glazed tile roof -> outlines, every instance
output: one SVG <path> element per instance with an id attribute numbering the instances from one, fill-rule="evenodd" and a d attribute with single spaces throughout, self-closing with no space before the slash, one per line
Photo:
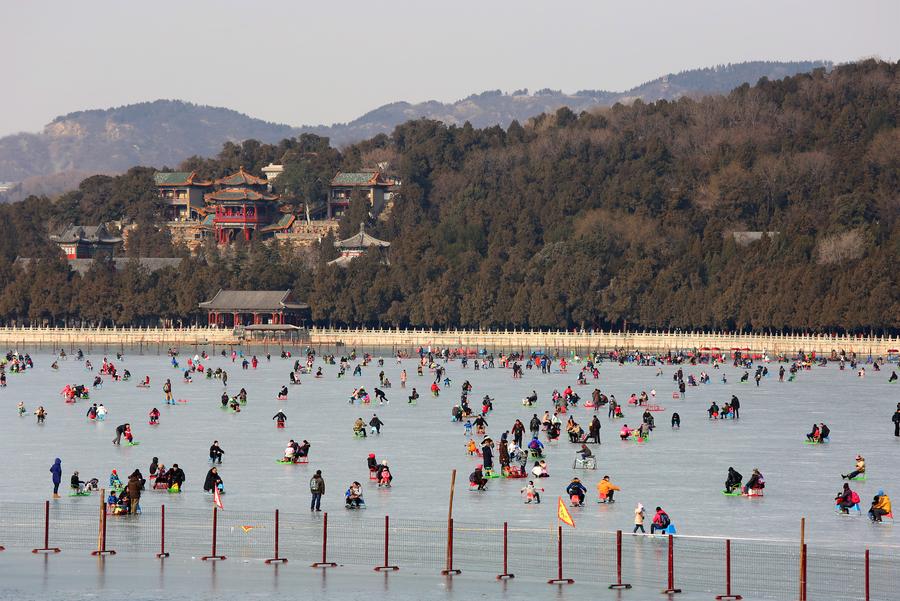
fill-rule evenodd
<path id="1" fill-rule="evenodd" d="M 157 172 L 153 175 L 157 186 L 183 186 L 187 185 L 204 186 L 210 186 L 212 182 L 196 180 L 196 172 Z"/>
<path id="2" fill-rule="evenodd" d="M 248 291 L 226 290 L 220 289 L 212 300 L 199 303 L 200 308 L 213 310 L 234 311 L 275 311 L 283 309 L 308 309 L 308 304 L 296 302 L 292 297 L 291 290 L 267 291 Z"/>
<path id="3" fill-rule="evenodd" d="M 241 166 L 238 172 L 216 180 L 214 184 L 222 186 L 237 186 L 248 185 L 252 186 L 263 185 L 268 185 L 268 180 L 265 178 L 260 178 L 248 173 Z"/>
<path id="4" fill-rule="evenodd" d="M 116 271 L 121 271 L 127 266 L 130 261 L 135 260 L 139 263 L 141 267 L 151 272 L 154 272 L 169 267 L 177 268 L 183 260 L 182 258 L 167 258 L 141 257 L 136 259 L 128 258 L 118 258 L 112 259 L 112 265 Z M 83 276 L 90 270 L 94 263 L 94 259 L 85 258 L 81 259 L 68 259 L 69 268 Z M 15 262 L 18 265 L 28 268 L 35 259 L 18 257 Z"/>
<path id="5" fill-rule="evenodd" d="M 53 235 L 49 238 L 56 243 L 74 243 L 78 242 L 91 243 L 100 243 L 113 244 L 122 242 L 122 238 L 110 235 L 104 224 L 94 226 L 81 226 L 71 225 L 58 235 Z"/>
<path id="6" fill-rule="evenodd" d="M 249 201 L 275 201 L 279 199 L 279 196 L 258 192 L 250 189 L 242 188 L 227 188 L 225 189 L 205 194 L 204 198 L 206 202 L 240 201 L 244 200 Z"/>
<path id="7" fill-rule="evenodd" d="M 331 183 L 332 186 L 360 186 L 387 185 L 381 177 L 381 173 L 376 170 L 366 170 L 358 172 L 338 172 L 333 179 Z"/>
<path id="8" fill-rule="evenodd" d="M 335 247 L 341 249 L 353 249 L 375 247 L 380 247 L 384 248 L 390 246 L 390 242 L 383 241 L 372 236 L 366 233 L 364 223 L 360 223 L 360 229 L 358 233 L 345 240 L 337 241 L 334 244 Z"/>
<path id="9" fill-rule="evenodd" d="M 273 232 L 288 229 L 294 222 L 296 217 L 292 214 L 284 214 L 274 223 L 260 229 L 261 232 Z"/>

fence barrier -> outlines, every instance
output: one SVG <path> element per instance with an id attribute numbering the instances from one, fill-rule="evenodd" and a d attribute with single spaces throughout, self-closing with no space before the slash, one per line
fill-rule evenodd
<path id="1" fill-rule="evenodd" d="M 823 547 L 793 542 L 687 536 L 633 535 L 575 529 L 523 527 L 508 523 L 435 521 L 367 515 L 365 511 L 322 513 L 220 510 L 173 509 L 165 506 L 146 507 L 140 515 L 97 514 L 92 505 L 45 502 L 40 504 L 0 503 L 0 527 L 7 552 L 18 549 L 40 553 L 115 551 L 159 557 L 201 557 L 208 561 L 229 558 L 272 563 L 295 561 L 319 567 L 345 565 L 386 572 L 398 569 L 447 574 L 467 573 L 473 578 L 507 579 L 564 583 L 571 581 L 590 586 L 633 590 L 638 598 L 677 589 L 726 601 L 748 598 L 787 601 L 822 598 L 831 601 L 894 601 L 900 588 L 900 547 L 885 545 L 871 548 Z"/>

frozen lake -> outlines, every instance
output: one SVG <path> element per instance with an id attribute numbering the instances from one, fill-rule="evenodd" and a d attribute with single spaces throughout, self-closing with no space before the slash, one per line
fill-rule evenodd
<path id="1" fill-rule="evenodd" d="M 595 483 L 606 473 L 621 489 L 613 506 L 592 503 L 571 510 L 579 529 L 631 531 L 635 503 L 666 508 L 681 534 L 783 539 L 797 539 L 801 515 L 807 518 L 807 539 L 818 545 L 898 545 L 900 537 L 895 527 L 835 515 L 832 501 L 858 452 L 867 459 L 868 482 L 852 482 L 865 512 L 876 490 L 882 488 L 900 504 L 899 438 L 894 437 L 890 418 L 900 397 L 900 384 L 888 384 L 891 365 L 860 379 L 853 370 L 839 371 L 836 364 L 799 373 L 795 382 L 778 383 L 778 364 L 769 364 L 770 375 L 759 385 L 737 383 L 742 370 L 733 367 L 681 366 L 686 375 L 708 371 L 713 382 L 687 389 L 686 399 L 672 399 L 674 366 L 646 367 L 601 364 L 599 379 L 575 387 L 577 369 L 546 375 L 531 369 L 518 381 L 506 369 L 464 370 L 457 360 L 446 364 L 452 383 L 437 399 L 428 393 L 432 375 L 416 376 L 416 360 L 385 357 L 383 370 L 395 386 L 387 391 L 390 405 L 351 406 L 346 400 L 353 389 L 363 384 L 371 394 L 377 384 L 379 368 L 374 360 L 359 377 L 337 378 L 338 366 L 326 365 L 322 380 L 304 374 L 302 386 L 290 386 L 288 401 L 276 401 L 276 392 L 286 383 L 293 361 L 261 356 L 258 369 L 241 370 L 240 362 L 217 356 L 203 364 L 228 369 L 228 392 L 247 389 L 249 401 L 237 414 L 220 409 L 221 381 L 199 376 L 187 385 L 165 355 L 127 355 L 116 365 L 132 372 L 132 382 L 113 382 L 104 376 L 104 388 L 91 391 L 91 400 L 66 405 L 58 392 L 68 383 L 90 385 L 104 357 L 94 353 L 94 373 L 70 357 L 54 372 L 51 355 L 33 355 L 35 369 L 8 376 L 8 386 L 1 390 L 0 455 L 4 457 L 0 502 L 41 502 L 52 493 L 48 469 L 57 455 L 63 462 L 62 504 L 84 505 L 84 512 L 95 511 L 96 498 L 67 498 L 69 476 L 77 469 L 84 480 L 96 476 L 104 486 L 112 469 L 126 476 L 137 467 L 146 475 L 153 455 L 167 466 L 177 462 L 188 475 L 183 495 L 145 491 L 142 507 L 209 508 L 212 499 L 202 491 L 209 445 L 216 439 L 227 452 L 220 473 L 226 486 L 225 508 L 308 512 L 308 482 L 315 469 L 322 469 L 328 487 L 322 509 L 343 513 L 343 493 L 352 480 L 362 481 L 370 517 L 384 515 L 446 520 L 450 470 L 458 469 L 454 517 L 471 522 L 543 527 L 555 524 L 556 498 L 575 474 L 585 481 L 591 500 L 596 498 Z M 624 405 L 630 394 L 655 389 L 663 412 L 654 413 L 657 428 L 647 444 L 619 441 L 621 423 L 637 426 L 643 410 L 625 405 L 625 420 L 609 421 L 605 407 L 600 410 L 602 445 L 592 447 L 599 457 L 597 471 L 572 470 L 575 446 L 565 437 L 547 446 L 550 477 L 542 481 L 546 503 L 527 506 L 520 495 L 523 480 L 494 479 L 484 494 L 468 493 L 467 478 L 478 459 L 465 454 L 463 426 L 449 419 L 464 380 L 472 382 L 472 408 L 486 394 L 496 398 L 487 433 L 497 441 L 518 417 L 527 426 L 532 414 L 552 408 L 550 393 L 570 385 L 586 400 L 595 386 Z M 756 467 L 766 476 L 765 498 L 726 497 L 721 492 L 728 466 L 733 466 L 747 478 Z M 394 475 L 394 488 L 379 491 L 368 479 L 366 456 L 371 452 L 389 461 Z M 289 438 L 312 442 L 311 463 L 302 467 L 276 464 Z M 706 411 L 712 399 L 724 404 L 735 393 L 741 400 L 741 420 L 709 421 Z M 370 419 L 374 411 L 386 423 L 380 436 L 356 439 L 350 429 L 355 418 Z M 802 444 L 813 422 L 826 422 L 832 431 L 829 445 Z M 115 426 L 130 421 L 140 446 L 112 446 Z M 92 402 L 103 402 L 110 411 L 105 422 L 91 422 L 84 415 Z M 167 377 L 172 379 L 175 397 L 190 402 L 167 407 L 160 388 Z M 570 413 L 586 428 L 592 411 L 580 406 Z M 288 415 L 287 429 L 277 430 L 271 417 L 280 409 Z M 41 403 L 49 413 L 45 424 L 37 425 L 31 412 Z M 147 413 L 156 406 L 162 413 L 159 427 L 148 427 Z M 522 407 L 521 399 L 535 389 L 540 399 L 533 408 Z M 407 405 L 406 396 L 414 385 L 422 395 L 416 406 Z M 681 414 L 681 430 L 671 430 L 668 421 L 673 410 Z M 153 380 L 149 390 L 134 386 L 146 374 Z M 19 418 L 14 407 L 23 400 L 29 413 Z M 407 390 L 400 389 L 400 370 L 407 369 Z"/>

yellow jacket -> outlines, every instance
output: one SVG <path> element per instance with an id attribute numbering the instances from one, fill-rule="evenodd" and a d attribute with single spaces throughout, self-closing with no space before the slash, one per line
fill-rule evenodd
<path id="1" fill-rule="evenodd" d="M 885 494 L 880 496 L 878 502 L 873 505 L 873 509 L 875 508 L 884 510 L 888 514 L 892 513 L 891 504 L 889 496 Z"/>
<path id="2" fill-rule="evenodd" d="M 621 490 L 620 487 L 613 485 L 610 481 L 606 480 L 601 480 L 596 486 L 600 497 L 606 497 L 610 491 L 617 491 Z"/>

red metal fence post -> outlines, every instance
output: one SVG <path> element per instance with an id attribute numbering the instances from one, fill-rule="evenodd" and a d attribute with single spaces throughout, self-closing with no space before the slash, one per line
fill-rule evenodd
<path id="1" fill-rule="evenodd" d="M 632 585 L 622 582 L 622 531 L 617 529 L 616 536 L 616 571 L 617 579 L 615 584 L 612 584 L 607 588 L 615 590 L 630 589 Z"/>
<path id="2" fill-rule="evenodd" d="M 807 601 L 807 547 L 805 543 L 802 545 L 801 568 L 801 601 Z"/>
<path id="3" fill-rule="evenodd" d="M 498 580 L 502 580 L 514 578 L 514 574 L 510 573 L 508 567 L 508 526 L 507 522 L 503 522 L 503 572 L 495 577 Z"/>
<path id="4" fill-rule="evenodd" d="M 323 532 L 322 555 L 322 561 L 311 564 L 311 567 L 319 568 L 336 567 L 336 563 L 327 561 L 327 543 L 328 521 L 328 513 L 324 511 L 323 518 Z"/>
<path id="5" fill-rule="evenodd" d="M 217 511 L 218 507 L 214 505 L 213 509 L 212 532 L 212 545 L 211 554 L 200 558 L 204 561 L 213 560 L 224 560 L 227 558 L 223 555 L 217 555 Z"/>
<path id="6" fill-rule="evenodd" d="M 160 536 L 160 552 L 155 556 L 160 559 L 169 557 L 169 553 L 165 551 L 165 505 L 163 504 L 161 505 Z"/>
<path id="7" fill-rule="evenodd" d="M 732 595 L 731 588 L 731 550 L 730 539 L 726 539 L 726 552 L 725 556 L 726 564 L 726 594 L 716 596 L 716 599 L 720 601 L 739 601 L 743 598 L 741 595 Z"/>
<path id="8" fill-rule="evenodd" d="M 279 556 L 279 541 L 280 521 L 279 516 L 280 512 L 277 508 L 275 511 L 274 532 L 274 557 L 265 560 L 265 564 L 282 563 L 286 563 L 289 561 L 285 558 Z"/>
<path id="9" fill-rule="evenodd" d="M 674 548 L 673 535 L 669 534 L 668 537 L 668 588 L 662 591 L 664 594 L 669 594 L 682 593 L 681 589 L 675 588 L 674 569 Z"/>
<path id="10" fill-rule="evenodd" d="M 389 517 L 386 514 L 384 524 L 384 556 L 383 565 L 374 567 L 374 571 L 395 571 L 399 570 L 399 567 L 395 565 L 389 565 Z"/>
<path id="11" fill-rule="evenodd" d="M 558 543 L 557 547 L 558 555 L 558 569 L 557 578 L 548 580 L 548 584 L 570 584 L 574 583 L 574 579 L 563 577 L 563 556 L 562 551 L 563 547 L 562 542 L 562 529 L 561 525 L 558 525 Z"/>
<path id="12" fill-rule="evenodd" d="M 44 507 L 44 544 L 42 548 L 37 548 L 32 550 L 32 553 L 59 553 L 62 549 L 49 547 L 49 500 L 46 500 Z"/>
<path id="13" fill-rule="evenodd" d="M 447 548 L 446 564 L 445 569 L 441 571 L 441 575 L 458 575 L 462 571 L 458 569 L 454 569 L 453 564 L 453 526 L 454 520 L 451 518 L 448 519 Z"/>

